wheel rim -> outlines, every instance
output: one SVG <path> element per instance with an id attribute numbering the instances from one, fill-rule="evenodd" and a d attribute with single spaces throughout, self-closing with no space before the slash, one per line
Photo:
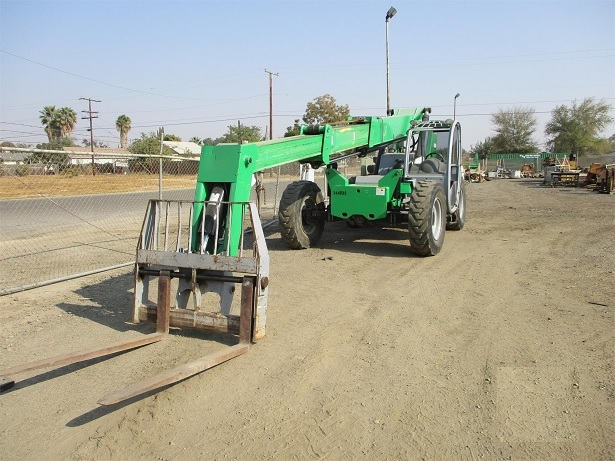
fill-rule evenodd
<path id="1" fill-rule="evenodd" d="M 436 198 L 434 201 L 431 212 L 431 226 L 432 234 L 435 240 L 439 239 L 441 235 L 443 222 L 442 221 L 442 205 L 440 200 Z"/>
<path id="2" fill-rule="evenodd" d="M 304 230 L 306 234 L 310 234 L 314 231 L 316 227 L 314 223 L 311 219 L 307 217 L 307 213 L 311 210 L 316 208 L 316 204 L 314 200 L 310 198 L 306 198 L 303 203 L 301 211 L 302 223 Z"/>

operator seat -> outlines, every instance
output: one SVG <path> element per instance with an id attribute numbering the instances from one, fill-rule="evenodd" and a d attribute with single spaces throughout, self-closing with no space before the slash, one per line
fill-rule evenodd
<path id="1" fill-rule="evenodd" d="M 446 173 L 447 167 L 446 163 L 441 161 L 436 158 L 431 157 L 424 160 L 419 166 L 420 171 L 424 173 L 438 173 L 442 174 Z"/>

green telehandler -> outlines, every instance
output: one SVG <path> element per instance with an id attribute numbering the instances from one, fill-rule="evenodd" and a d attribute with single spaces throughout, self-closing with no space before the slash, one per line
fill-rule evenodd
<path id="1" fill-rule="evenodd" d="M 436 255 L 442 247 L 445 227 L 456 230 L 463 228 L 465 217 L 465 196 L 461 155 L 461 129 L 458 121 L 429 121 L 430 108 L 394 111 L 388 117 L 350 117 L 348 121 L 332 125 L 303 126 L 299 136 L 255 143 L 211 146 L 203 148 L 194 202 L 214 201 L 244 202 L 249 200 L 251 179 L 256 172 L 294 161 L 309 163 L 315 168 L 326 166 L 328 204 L 320 188 L 314 182 L 300 181 L 291 183 L 281 196 L 279 217 L 282 239 L 293 249 L 309 248 L 319 241 L 327 219 L 346 219 L 350 224 L 387 219 L 391 221 L 407 220 L 411 249 L 420 256 Z M 231 236 L 232 247 L 239 237 L 239 228 L 231 225 L 237 214 L 231 207 L 226 211 L 224 223 L 210 208 L 209 216 L 206 209 L 204 241 L 197 236 L 203 211 L 197 206 L 193 219 L 193 251 L 203 244 L 209 253 L 213 248 L 209 239 L 220 226 L 220 236 L 232 226 L 236 233 Z M 377 153 L 369 175 L 346 178 L 337 168 L 338 161 L 354 156 L 364 156 Z M 231 255 L 235 248 L 229 248 Z"/>
<path id="2" fill-rule="evenodd" d="M 407 223 L 410 248 L 419 256 L 435 256 L 442 248 L 446 229 L 459 230 L 464 227 L 466 210 L 461 150 L 461 127 L 457 120 L 431 121 L 429 109 L 392 110 L 386 117 L 352 117 L 341 123 L 302 127 L 298 136 L 247 144 L 223 144 L 202 147 L 194 201 L 149 200 L 137 248 L 132 322 L 151 321 L 156 322 L 156 332 L 139 338 L 30 363 L 0 372 L 0 391 L 14 385 L 13 375 L 26 371 L 85 361 L 148 345 L 167 337 L 171 327 L 203 329 L 232 334 L 238 338 L 235 344 L 127 387 L 99 400 L 100 405 L 113 405 L 182 380 L 248 351 L 252 343 L 265 335 L 266 314 L 269 279 L 269 256 L 257 206 L 249 200 L 254 174 L 270 168 L 296 161 L 326 168 L 326 198 L 317 184 L 310 181 L 293 181 L 282 194 L 278 215 L 281 237 L 291 249 L 305 249 L 317 244 L 328 220 L 342 219 L 355 228 L 369 222 Z M 337 168 L 338 162 L 353 156 L 375 159 L 363 175 L 346 177 Z M 240 296 L 234 296 L 239 285 Z"/>

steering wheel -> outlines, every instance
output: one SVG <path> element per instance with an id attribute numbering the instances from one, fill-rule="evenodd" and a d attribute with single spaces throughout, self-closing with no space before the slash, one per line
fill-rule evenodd
<path id="1" fill-rule="evenodd" d="M 433 152 L 425 156 L 426 159 L 431 157 L 433 156 L 437 158 L 441 161 L 445 163 L 446 163 L 446 161 L 442 155 L 436 152 Z"/>
<path id="2" fill-rule="evenodd" d="M 411 144 L 408 150 L 411 151 L 415 151 L 418 143 L 418 136 L 413 136 L 409 139 L 411 139 Z"/>

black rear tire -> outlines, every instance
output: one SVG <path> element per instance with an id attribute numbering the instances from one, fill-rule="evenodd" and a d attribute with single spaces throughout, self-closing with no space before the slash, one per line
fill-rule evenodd
<path id="1" fill-rule="evenodd" d="M 281 197 L 278 217 L 283 241 L 292 249 L 306 249 L 315 245 L 321 238 L 325 222 L 324 218 L 313 218 L 309 216 L 310 210 L 325 211 L 324 199 L 320 189 L 313 181 L 297 181 L 288 185 Z"/>
<path id="2" fill-rule="evenodd" d="M 466 203 L 465 184 L 462 183 L 460 187 L 461 187 L 458 207 L 454 214 L 454 219 L 451 223 L 447 223 L 446 229 L 456 231 L 462 230 L 465 224 L 466 218 Z"/>
<path id="3" fill-rule="evenodd" d="M 408 225 L 410 245 L 413 251 L 420 256 L 433 256 L 439 253 L 443 245 L 444 241 L 446 222 L 446 200 L 442 184 L 438 181 L 419 181 L 410 198 L 408 217 Z"/>

